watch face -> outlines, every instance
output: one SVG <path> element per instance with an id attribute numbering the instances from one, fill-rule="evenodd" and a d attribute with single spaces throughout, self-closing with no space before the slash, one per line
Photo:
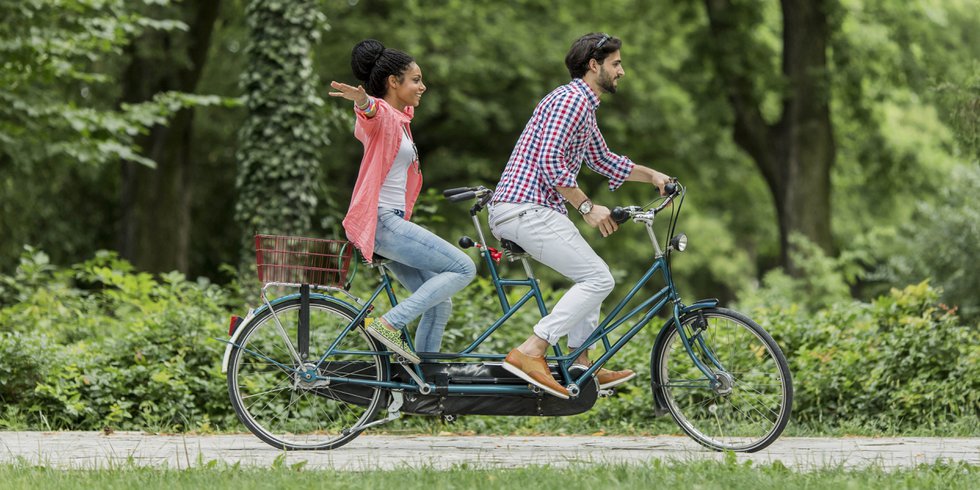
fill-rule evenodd
<path id="1" fill-rule="evenodd" d="M 587 200 L 580 205 L 579 210 L 582 215 L 587 214 L 591 211 L 593 206 L 592 202 Z"/>

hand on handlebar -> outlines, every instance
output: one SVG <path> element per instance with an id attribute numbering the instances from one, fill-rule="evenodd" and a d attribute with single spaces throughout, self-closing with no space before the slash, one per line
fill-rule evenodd
<path id="1" fill-rule="evenodd" d="M 603 237 L 606 237 L 618 230 L 618 225 L 615 220 L 611 217 L 611 212 L 607 207 L 596 204 L 588 214 L 584 215 L 584 219 L 588 225 L 594 228 L 598 228 Z"/>
<path id="2" fill-rule="evenodd" d="M 653 175 L 651 178 L 651 183 L 656 186 L 659 190 L 661 196 L 667 196 L 668 194 L 665 189 L 665 186 L 673 181 L 671 177 L 663 173 L 657 171 L 653 171 Z"/>

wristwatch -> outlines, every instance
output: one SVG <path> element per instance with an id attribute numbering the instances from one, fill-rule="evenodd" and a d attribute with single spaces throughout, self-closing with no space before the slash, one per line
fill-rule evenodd
<path id="1" fill-rule="evenodd" d="M 588 198 L 578 206 L 577 210 L 584 216 L 590 213 L 593 208 L 593 203 Z"/>

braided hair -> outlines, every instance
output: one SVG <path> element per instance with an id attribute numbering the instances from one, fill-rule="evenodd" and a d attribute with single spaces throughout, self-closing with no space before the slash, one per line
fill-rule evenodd
<path id="1" fill-rule="evenodd" d="M 364 83 L 366 94 L 376 97 L 384 97 L 387 91 L 387 80 L 389 76 L 394 75 L 401 81 L 406 70 L 415 60 L 406 53 L 393 49 L 385 48 L 381 42 L 373 39 L 368 39 L 358 43 L 352 50 L 351 65 L 354 76 Z"/>

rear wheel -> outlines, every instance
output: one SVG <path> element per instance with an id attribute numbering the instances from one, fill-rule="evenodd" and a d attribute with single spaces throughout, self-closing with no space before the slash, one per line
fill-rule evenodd
<path id="1" fill-rule="evenodd" d="M 290 300 L 274 305 L 275 317 L 267 308 L 246 325 L 231 353 L 227 376 L 231 402 L 239 418 L 252 433 L 274 447 L 291 450 L 318 449 L 332 449 L 342 446 L 357 436 L 360 431 L 350 430 L 374 420 L 385 397 L 385 391 L 379 388 L 340 382 L 328 382 L 317 377 L 329 376 L 376 381 L 387 380 L 388 360 L 373 352 L 378 352 L 376 344 L 360 327 L 351 330 L 336 347 L 345 354 L 331 355 L 319 367 L 316 363 L 357 314 L 350 308 L 314 297 L 310 302 L 309 329 L 309 357 L 303 364 L 294 360 L 287 342 L 297 351 L 297 333 L 299 321 L 300 299 Z"/>
<path id="2" fill-rule="evenodd" d="M 712 449 L 751 452 L 765 448 L 779 437 L 790 418 L 793 394 L 791 377 L 785 357 L 771 336 L 752 320 L 736 312 L 721 308 L 711 308 L 683 316 L 681 323 L 690 340 L 693 353 L 712 373 L 712 381 L 695 365 L 674 325 L 669 326 L 663 333 L 652 354 L 654 390 L 658 390 L 666 407 L 682 430 L 701 444 Z"/>

